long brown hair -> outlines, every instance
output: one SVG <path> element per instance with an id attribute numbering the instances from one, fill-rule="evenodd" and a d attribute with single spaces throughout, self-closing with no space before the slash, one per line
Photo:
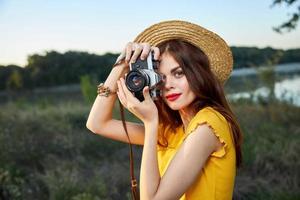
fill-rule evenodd
<path id="1" fill-rule="evenodd" d="M 242 154 L 241 150 L 242 138 L 242 132 L 232 111 L 225 97 L 223 86 L 214 75 L 210 68 L 209 61 L 206 55 L 197 47 L 187 42 L 177 39 L 164 42 L 158 45 L 161 54 L 166 53 L 170 54 L 182 68 L 191 89 L 197 97 L 191 105 L 194 111 L 198 111 L 203 108 L 209 106 L 213 108 L 223 115 L 230 125 L 233 136 L 236 153 L 236 162 L 238 168 L 242 162 Z M 155 102 L 161 112 L 159 114 L 160 124 L 162 124 L 162 130 L 169 128 L 174 131 L 177 128 L 182 125 L 182 121 L 178 111 L 170 109 L 162 100 Z M 168 145 L 165 135 L 160 135 L 159 145 L 164 146 Z M 165 131 L 161 132 L 165 134 Z"/>

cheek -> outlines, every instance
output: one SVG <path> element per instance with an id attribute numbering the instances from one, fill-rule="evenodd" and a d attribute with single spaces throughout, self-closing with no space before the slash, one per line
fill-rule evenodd
<path id="1" fill-rule="evenodd" d="M 182 87 L 183 91 L 186 95 L 186 97 L 189 99 L 187 100 L 193 101 L 196 97 L 196 96 L 190 87 L 190 86 L 187 81 L 183 83 L 181 87 Z"/>
<path id="2" fill-rule="evenodd" d="M 182 92 L 187 92 L 191 91 L 191 90 L 186 78 L 184 76 L 180 82 L 179 83 L 179 87 L 184 91 Z"/>

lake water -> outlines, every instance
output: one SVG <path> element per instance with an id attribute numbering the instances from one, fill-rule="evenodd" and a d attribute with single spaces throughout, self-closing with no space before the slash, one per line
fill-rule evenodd
<path id="1" fill-rule="evenodd" d="M 289 102 L 297 106 L 300 106 L 300 63 L 293 63 L 289 64 L 278 65 L 274 67 L 274 78 L 273 84 L 268 83 L 268 81 L 261 80 L 261 71 L 267 68 L 253 69 L 255 68 L 247 69 L 242 69 L 234 70 L 231 77 L 225 86 L 226 93 L 228 94 L 227 97 L 232 100 L 236 100 L 242 98 L 253 99 L 251 100 L 256 101 L 259 99 L 268 99 L 272 89 L 275 97 L 280 100 Z"/>
<path id="2" fill-rule="evenodd" d="M 266 82 L 261 79 L 260 75 L 263 68 L 254 69 L 256 68 L 238 69 L 233 71 L 230 78 L 225 85 L 225 91 L 227 95 L 227 98 L 234 101 L 235 100 L 243 98 L 250 99 L 254 101 L 262 100 L 267 101 L 270 94 L 272 90 L 276 98 L 282 101 L 287 101 L 297 106 L 300 106 L 300 63 L 294 63 L 290 64 L 277 65 L 273 67 L 274 71 L 274 80 L 271 88 L 270 85 L 266 85 Z M 77 96 L 82 99 L 80 85 L 76 83 L 76 85 L 61 86 L 50 88 L 37 88 L 33 90 L 33 94 L 31 96 L 51 95 L 54 96 L 60 95 L 67 94 L 67 98 Z M 8 101 L 9 99 L 6 91 L 0 91 L 0 103 Z"/>

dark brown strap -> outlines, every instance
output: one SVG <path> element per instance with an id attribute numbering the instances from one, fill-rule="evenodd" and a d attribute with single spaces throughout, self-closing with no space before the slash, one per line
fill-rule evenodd
<path id="1" fill-rule="evenodd" d="M 131 189 L 132 199 L 135 200 L 139 200 L 140 198 L 139 196 L 138 185 L 134 175 L 134 165 L 133 154 L 131 142 L 128 133 L 126 123 L 125 124 L 124 108 L 119 100 L 120 113 L 122 121 L 123 126 L 127 136 L 129 143 L 130 150 L 129 154 L 130 158 L 130 171 L 131 185 Z"/>

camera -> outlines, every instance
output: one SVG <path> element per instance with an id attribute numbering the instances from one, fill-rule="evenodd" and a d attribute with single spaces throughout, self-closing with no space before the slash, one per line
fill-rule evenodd
<path id="1" fill-rule="evenodd" d="M 159 62 L 154 59 L 154 53 L 151 51 L 148 56 L 147 59 L 141 60 L 139 56 L 135 63 L 130 63 L 130 70 L 126 77 L 126 81 L 125 82 L 128 89 L 132 92 L 133 92 L 134 96 L 141 101 L 145 100 L 144 99 L 143 92 L 143 88 L 149 85 L 150 95 L 153 100 L 157 100 L 157 96 L 161 96 L 160 83 L 162 82 L 163 78 L 157 71 Z"/>

